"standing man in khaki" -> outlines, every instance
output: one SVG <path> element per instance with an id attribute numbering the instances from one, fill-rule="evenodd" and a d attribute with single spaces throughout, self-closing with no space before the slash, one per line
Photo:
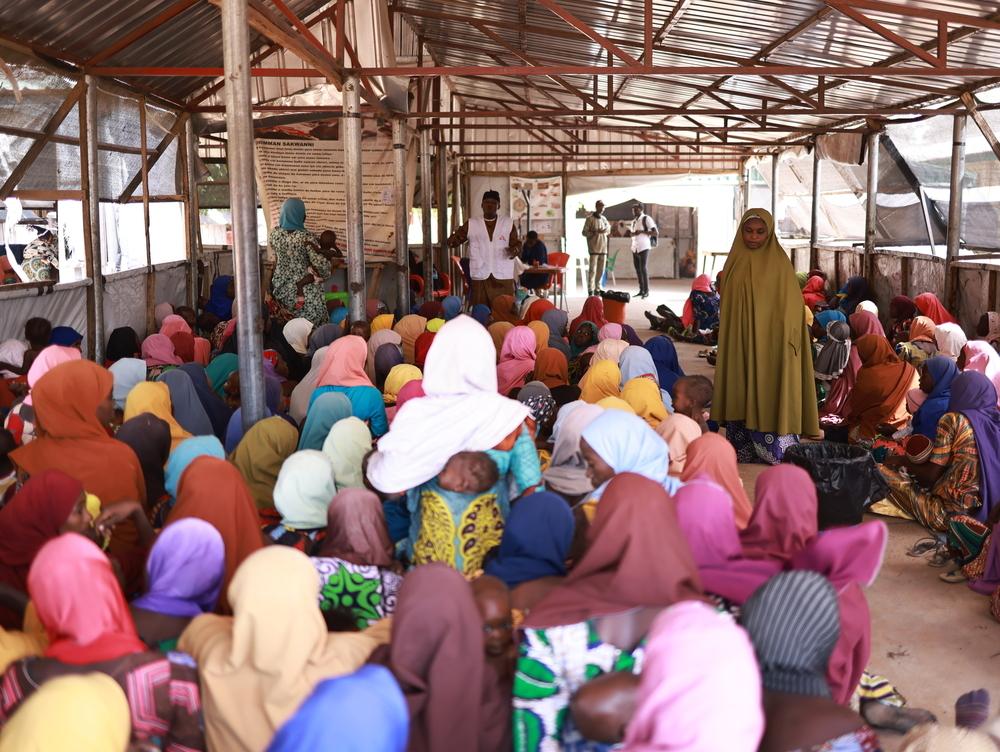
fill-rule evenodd
<path id="1" fill-rule="evenodd" d="M 500 196 L 496 190 L 485 191 L 482 202 L 483 218 L 471 218 L 448 238 L 448 247 L 455 248 L 468 241 L 469 247 L 470 270 L 472 281 L 472 305 L 484 304 L 492 307 L 493 298 L 503 295 L 514 295 L 514 260 L 520 253 L 522 246 L 510 215 L 499 216 Z"/>
<path id="2" fill-rule="evenodd" d="M 608 240 L 611 230 L 610 223 L 603 214 L 605 206 L 603 202 L 598 200 L 595 205 L 595 211 L 587 217 L 582 233 L 587 239 L 589 257 L 588 295 L 596 295 L 600 290 L 600 286 L 605 272 L 608 249 Z"/>

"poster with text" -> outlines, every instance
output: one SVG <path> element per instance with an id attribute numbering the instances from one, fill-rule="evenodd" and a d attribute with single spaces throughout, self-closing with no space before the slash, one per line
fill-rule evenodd
<path id="1" fill-rule="evenodd" d="M 510 199 L 511 215 L 522 236 L 530 229 L 535 230 L 543 239 L 547 238 L 551 241 L 563 235 L 563 186 L 561 176 L 537 178 L 528 178 L 512 176 L 510 180 Z"/>
<path id="2" fill-rule="evenodd" d="M 335 140 L 259 138 L 255 140 L 257 184 L 269 231 L 277 226 L 283 201 L 291 197 L 301 198 L 306 206 L 306 229 L 317 233 L 332 229 L 337 233 L 339 247 L 346 251 L 346 180 L 342 141 Z M 391 135 L 365 127 L 362 138 L 360 163 L 362 167 L 365 257 L 395 258 L 395 206 L 398 199 L 394 185 L 394 162 Z M 412 206 L 416 168 L 415 150 L 408 149 L 406 207 Z"/>

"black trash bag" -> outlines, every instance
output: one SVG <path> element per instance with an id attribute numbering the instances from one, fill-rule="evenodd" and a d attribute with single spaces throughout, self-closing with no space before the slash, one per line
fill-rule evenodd
<path id="1" fill-rule="evenodd" d="M 869 452 L 860 447 L 837 443 L 823 442 L 794 445 L 784 452 L 784 462 L 796 465 L 807 471 L 816 485 L 818 500 L 818 525 L 820 530 L 832 527 L 860 524 L 866 507 L 888 496 L 889 487 Z"/>
<path id="2" fill-rule="evenodd" d="M 629 292 L 606 290 L 602 290 L 598 293 L 600 297 L 622 303 L 630 303 L 630 296 Z"/>

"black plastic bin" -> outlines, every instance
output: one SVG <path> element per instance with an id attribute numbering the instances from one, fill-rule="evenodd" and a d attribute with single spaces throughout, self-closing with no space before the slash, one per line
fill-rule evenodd
<path id="1" fill-rule="evenodd" d="M 816 485 L 818 500 L 818 524 L 820 529 L 858 524 L 862 521 L 863 513 L 867 506 L 886 497 L 889 489 L 871 454 L 863 448 L 839 443 L 822 442 L 792 446 L 785 451 L 784 461 L 800 467 L 807 471 Z"/>

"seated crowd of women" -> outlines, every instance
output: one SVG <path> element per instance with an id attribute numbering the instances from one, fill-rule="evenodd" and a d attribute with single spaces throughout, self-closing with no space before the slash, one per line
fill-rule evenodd
<path id="1" fill-rule="evenodd" d="M 213 316 L 158 309 L 158 332 L 141 342 L 131 329 L 113 333 L 106 367 L 82 359 L 78 340 L 41 342 L 36 323 L 20 356 L 4 342 L 8 401 L 2 450 L 3 504 L 0 508 L 0 750 L 193 750 L 605 750 L 877 750 L 874 723 L 902 730 L 929 717 L 878 712 L 903 701 L 868 669 L 871 625 L 863 591 L 877 576 L 887 537 L 883 522 L 820 532 L 815 489 L 806 472 L 791 466 L 771 467 L 758 478 L 754 506 L 740 481 L 734 447 L 708 426 L 714 385 L 705 377 L 684 375 L 669 337 L 641 341 L 630 327 L 606 322 L 600 298 L 589 298 L 574 321 L 546 301 L 499 298 L 462 316 L 462 301 L 452 297 L 397 318 L 373 300 L 365 321 L 322 324 L 263 318 L 268 417 L 243 431 L 231 285 L 213 288 Z M 981 385 L 972 373 L 953 378 L 952 393 L 978 400 Z M 922 725 L 910 734 L 987 739 L 977 732 Z M 977 432 L 996 410 L 996 392 L 991 407 L 948 430 Z M 967 727 L 982 725 L 985 714 L 964 713 Z"/>

